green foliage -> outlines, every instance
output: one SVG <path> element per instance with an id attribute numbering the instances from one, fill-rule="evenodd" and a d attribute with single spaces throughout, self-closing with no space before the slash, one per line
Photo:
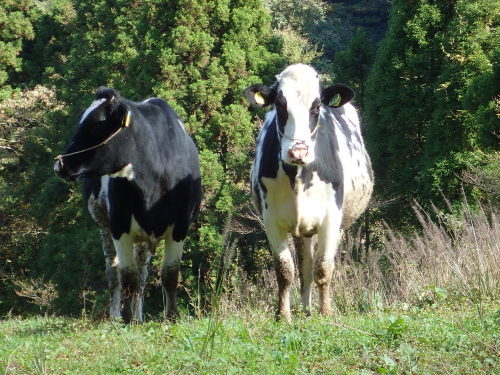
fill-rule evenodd
<path id="1" fill-rule="evenodd" d="M 4 0 L 0 5 L 0 96 L 0 100 L 7 98 L 11 94 L 12 88 L 8 81 L 10 74 L 21 69 L 22 61 L 19 56 L 24 40 L 33 39 L 34 35 L 30 14 L 34 3 L 30 0 Z"/>
<path id="2" fill-rule="evenodd" d="M 366 80 L 374 58 L 374 49 L 371 43 L 368 39 L 363 29 L 358 28 L 355 34 L 348 44 L 347 49 L 338 53 L 335 57 L 334 64 L 335 76 L 337 81 L 347 84 L 356 91 L 356 103 L 359 108 L 364 108 L 365 96 L 365 90 Z"/>
<path id="3" fill-rule="evenodd" d="M 297 0 L 265 0 L 272 17 L 272 27 L 277 40 L 281 44 L 284 56 L 292 63 L 310 63 L 323 73 L 323 79 L 327 81 L 333 80 L 333 73 L 331 59 L 335 54 L 343 48 L 352 34 L 352 28 L 342 22 L 337 13 L 333 11 L 333 7 L 320 0 L 309 0 L 305 1 Z"/>
<path id="4" fill-rule="evenodd" d="M 80 294 L 86 287 L 104 291 L 105 286 L 103 262 L 97 231 L 89 216 L 83 213 L 81 196 L 78 190 L 54 176 L 52 169 L 53 153 L 61 149 L 62 145 L 55 142 L 58 137 L 61 142 L 61 134 L 68 114 L 61 102 L 56 99 L 53 90 L 38 85 L 34 90 L 24 92 L 0 104 L 0 120 L 4 125 L 0 135 L 5 152 L 0 153 L 0 181 L 2 220 L 0 221 L 2 250 L 0 254 L 0 272 L 6 287 L 0 290 L 0 311 L 17 313 L 35 311 L 16 296 L 13 285 L 18 281 L 42 279 L 56 286 L 59 297 L 53 302 L 54 312 L 80 313 Z"/>
<path id="5" fill-rule="evenodd" d="M 52 84 L 61 78 L 61 74 L 64 66 L 67 61 L 67 55 L 71 46 L 68 42 L 69 36 L 74 32 L 73 28 L 75 16 L 76 15 L 72 0 L 45 0 L 34 2 L 35 6 L 32 19 L 34 31 L 34 38 L 31 40 L 25 40 L 21 55 L 23 62 L 22 72 L 19 72 L 16 76 L 16 81 L 21 84 L 28 84 L 32 85 L 41 84 Z"/>
<path id="6" fill-rule="evenodd" d="M 462 180 L 460 176 L 484 152 L 488 153 L 499 146 L 491 129 L 498 128 L 498 120 L 493 114 L 495 110 L 495 83 L 493 78 L 498 75 L 496 65 L 498 54 L 496 48 L 498 37 L 494 30 L 499 20 L 499 3 L 484 1 L 456 1 L 438 2 L 423 0 L 415 2 L 394 1 L 392 9 L 388 34 L 378 50 L 373 69 L 368 81 L 366 98 L 367 142 L 375 169 L 379 197 L 383 200 L 397 196 L 417 198 L 424 201 L 442 202 L 441 193 L 452 201 L 460 200 Z M 399 215 L 393 215 L 397 221 Z"/>

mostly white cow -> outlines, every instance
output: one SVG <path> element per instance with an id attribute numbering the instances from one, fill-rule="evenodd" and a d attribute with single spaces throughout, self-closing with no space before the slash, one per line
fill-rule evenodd
<path id="1" fill-rule="evenodd" d="M 114 89 L 102 87 L 96 91 L 96 99 L 81 115 L 76 133 L 63 154 L 58 156 L 54 168 L 55 173 L 66 180 L 84 179 L 84 191 L 88 209 L 101 230 L 102 244 L 106 260 L 106 270 L 110 291 L 110 315 L 114 318 L 122 318 L 126 322 L 143 320 L 142 307 L 148 265 L 151 254 L 160 240 L 165 238 L 165 246 L 161 277 L 167 298 L 167 316 L 174 319 L 178 314 L 176 293 L 181 255 L 189 224 L 199 208 L 201 197 L 201 184 L 198 152 L 192 140 L 184 130 L 182 122 L 172 108 L 163 99 L 151 98 L 139 103 L 126 100 Z"/>
<path id="2" fill-rule="evenodd" d="M 275 105 L 267 114 L 264 124 L 258 137 L 251 177 L 254 205 L 262 216 L 267 236 L 272 249 L 279 291 L 277 317 L 290 321 L 290 287 L 294 278 L 294 263 L 288 243 L 288 233 L 292 234 L 297 255 L 303 308 L 308 315 L 311 310 L 311 287 L 314 280 L 319 290 L 319 311 L 323 314 L 331 314 L 330 296 L 329 291 L 334 265 L 334 259 L 342 230 L 351 225 L 366 209 L 373 189 L 373 175 L 370 161 L 361 134 L 357 112 L 349 102 L 354 96 L 353 91 L 346 86 L 338 84 L 323 89 L 317 72 L 308 65 L 299 64 L 290 66 L 277 76 L 277 81 L 270 87 L 260 84 L 250 86 L 244 91 L 244 95 L 252 105 L 260 107 Z M 317 247 L 313 248 L 313 235 L 317 235 Z"/>

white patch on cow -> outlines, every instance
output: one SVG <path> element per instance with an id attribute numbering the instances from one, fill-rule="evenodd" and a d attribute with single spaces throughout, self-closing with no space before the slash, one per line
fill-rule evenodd
<path id="1" fill-rule="evenodd" d="M 139 224 L 132 214 L 130 229 L 128 233 L 123 233 L 118 240 L 113 239 L 117 253 L 119 263 L 121 270 L 136 265 L 135 255 L 133 250 L 133 246 L 134 242 L 139 242 L 142 240 L 146 240 L 150 238 L 147 234 Z"/>
<path id="2" fill-rule="evenodd" d="M 305 233 L 317 232 L 318 228 L 323 225 L 324 220 L 327 215 L 330 208 L 336 205 L 335 199 L 336 193 L 333 189 L 332 185 L 319 179 L 317 172 L 313 172 L 313 176 L 311 182 L 311 186 L 304 190 L 304 186 L 302 180 L 297 176 L 295 190 L 297 202 L 297 224 L 292 233 L 298 236 Z M 296 176 L 301 174 L 299 169 Z"/>
<path id="3" fill-rule="evenodd" d="M 118 261 L 119 261 L 120 269 L 126 269 L 131 267 L 135 267 L 136 263 L 133 248 L 134 240 L 134 236 L 130 233 L 123 233 L 118 240 L 113 239 L 117 253 Z"/>
<path id="4" fill-rule="evenodd" d="M 178 122 L 182 129 L 185 131 L 185 128 L 183 122 L 179 119 L 178 118 Z"/>
<path id="5" fill-rule="evenodd" d="M 108 99 L 104 98 L 102 98 L 94 101 L 92 103 L 85 111 L 82 116 L 79 123 L 83 123 L 87 116 L 100 105 L 106 101 Z"/>
<path id="6" fill-rule="evenodd" d="M 176 264 L 179 263 L 182 255 L 184 241 L 177 242 L 173 240 L 172 236 L 173 230 L 173 224 L 167 228 L 165 235 L 165 243 L 163 263 L 164 266 L 168 266 L 172 264 Z"/>
<path id="7" fill-rule="evenodd" d="M 125 178 L 130 181 L 134 179 L 134 174 L 133 165 L 130 163 L 128 164 L 120 170 L 114 173 L 108 175 L 111 177 L 118 177 Z"/>
<path id="8" fill-rule="evenodd" d="M 311 130 L 309 125 L 310 113 L 310 109 L 315 99 L 320 98 L 320 88 L 319 75 L 314 69 L 309 66 L 301 64 L 297 64 L 289 67 L 277 76 L 279 86 L 278 90 L 281 90 L 287 102 L 288 119 L 284 131 L 285 136 L 281 141 L 281 159 L 289 163 L 291 162 L 288 151 L 292 149 L 299 143 L 304 143 L 308 149 L 308 153 L 303 162 L 307 164 L 313 161 L 315 157 L 314 152 L 314 141 L 311 137 Z"/>
<path id="9" fill-rule="evenodd" d="M 323 225 L 323 222 L 328 213 L 328 210 L 336 204 L 336 194 L 331 185 L 320 180 L 316 172 L 313 173 L 312 181 L 312 185 L 308 188 L 304 190 L 304 185 L 300 177 L 300 168 L 298 168 L 297 175 L 295 182 L 295 189 L 292 190 L 289 178 L 280 165 L 276 178 L 262 178 L 263 183 L 267 190 L 265 201 L 268 209 L 264 208 L 264 213 L 273 218 L 273 221 L 277 221 L 278 225 L 285 228 L 295 236 L 310 235 L 317 233 L 319 227 Z"/>

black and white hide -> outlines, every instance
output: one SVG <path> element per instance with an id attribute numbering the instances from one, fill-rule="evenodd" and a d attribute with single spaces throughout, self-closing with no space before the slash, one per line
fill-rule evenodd
<path id="1" fill-rule="evenodd" d="M 279 290 L 277 317 L 290 321 L 290 287 L 294 277 L 294 265 L 287 238 L 289 232 L 293 237 L 297 255 L 300 280 L 302 305 L 308 315 L 311 310 L 311 287 L 314 280 L 319 290 L 319 311 L 323 314 L 331 314 L 329 290 L 334 266 L 334 258 L 342 231 L 354 222 L 366 209 L 373 190 L 373 175 L 370 161 L 361 134 L 358 115 L 355 108 L 349 103 L 355 94 L 349 87 L 339 84 L 323 89 L 317 72 L 310 66 L 298 64 L 290 66 L 277 76 L 277 81 L 270 87 L 259 84 L 248 87 L 243 93 L 252 105 L 260 107 L 273 106 L 266 116 L 264 124 L 258 137 L 251 177 L 254 205 L 262 216 L 267 236 L 272 249 Z M 317 236 L 317 245 L 313 247 L 313 236 Z"/>
<path id="2" fill-rule="evenodd" d="M 184 130 L 182 122 L 172 108 L 163 99 L 151 98 L 139 103 L 126 100 L 114 89 L 102 87 L 96 91 L 96 98 L 79 118 L 76 132 L 63 154 L 58 156 L 54 168 L 56 174 L 66 180 L 83 179 L 85 199 L 91 215 L 100 227 L 110 293 L 110 315 L 114 318 L 122 318 L 126 322 L 143 320 L 142 307 L 148 264 L 152 253 L 161 239 L 166 240 L 161 274 L 162 284 L 167 296 L 167 316 L 174 319 L 178 314 L 176 296 L 181 255 L 188 228 L 199 207 L 201 198 L 201 184 L 198 152 L 192 140 Z"/>

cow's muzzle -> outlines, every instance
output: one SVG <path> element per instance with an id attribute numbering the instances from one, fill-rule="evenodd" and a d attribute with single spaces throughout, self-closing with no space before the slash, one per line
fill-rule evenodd
<path id="1" fill-rule="evenodd" d="M 62 158 L 58 158 L 55 163 L 53 168 L 55 173 L 58 177 L 63 177 L 63 165 Z"/>
<path id="2" fill-rule="evenodd" d="M 69 174 L 67 170 L 64 166 L 63 157 L 59 157 L 57 158 L 53 168 L 56 175 L 61 178 L 68 181 L 72 181 L 76 179 L 77 176 L 73 176 Z"/>
<path id="3" fill-rule="evenodd" d="M 289 159 L 292 164 L 301 165 L 302 165 L 306 164 L 306 160 L 309 153 L 309 147 L 307 146 L 305 142 L 301 141 L 297 142 L 288 150 L 287 155 Z"/>

